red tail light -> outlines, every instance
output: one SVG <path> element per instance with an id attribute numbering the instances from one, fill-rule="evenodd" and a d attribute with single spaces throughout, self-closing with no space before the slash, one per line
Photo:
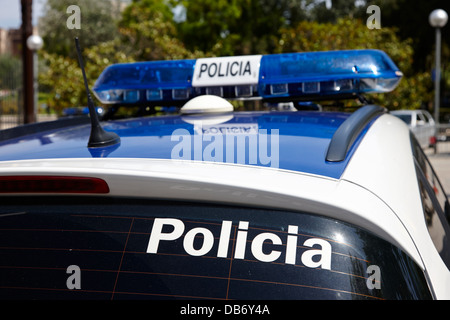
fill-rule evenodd
<path id="1" fill-rule="evenodd" d="M 435 136 L 431 136 L 429 140 L 430 140 L 429 143 L 431 145 L 435 145 L 437 141 L 436 137 Z"/>
<path id="2" fill-rule="evenodd" d="M 0 193 L 73 193 L 77 194 L 82 193 L 89 193 L 102 194 L 109 193 L 109 185 L 103 180 L 98 178 L 69 176 L 0 176 Z"/>

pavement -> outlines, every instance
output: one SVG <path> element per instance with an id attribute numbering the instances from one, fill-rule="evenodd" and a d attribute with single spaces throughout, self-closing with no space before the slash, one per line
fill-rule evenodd
<path id="1" fill-rule="evenodd" d="M 445 191 L 450 198 L 450 142 L 440 142 L 438 144 L 437 153 L 435 154 L 430 150 L 426 150 L 425 152 L 427 155 L 442 184 Z"/>

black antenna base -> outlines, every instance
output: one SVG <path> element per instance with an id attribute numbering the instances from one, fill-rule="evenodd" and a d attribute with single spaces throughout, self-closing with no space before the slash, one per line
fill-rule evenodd
<path id="1" fill-rule="evenodd" d="M 112 132 L 108 132 L 103 129 L 99 124 L 98 126 L 94 127 L 95 126 L 92 127 L 90 136 L 88 144 L 88 148 L 93 148 L 104 147 L 120 143 L 120 138 L 116 133 Z"/>

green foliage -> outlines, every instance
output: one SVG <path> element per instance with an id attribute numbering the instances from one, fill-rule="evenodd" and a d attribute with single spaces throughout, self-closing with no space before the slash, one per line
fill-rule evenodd
<path id="1" fill-rule="evenodd" d="M 44 71 L 39 74 L 39 82 L 41 87 L 48 92 L 48 99 L 47 104 L 53 110 L 59 113 L 65 108 L 70 107 L 87 105 L 87 99 L 84 87 L 82 73 L 77 59 L 74 59 L 53 53 L 44 52 L 42 57 L 46 62 L 47 66 Z M 126 55 L 119 49 L 121 45 L 119 40 L 113 40 L 108 42 L 104 42 L 83 51 L 83 58 L 87 77 L 91 88 L 98 77 L 105 67 L 113 63 L 134 62 L 132 58 Z"/>
<path id="2" fill-rule="evenodd" d="M 10 55 L 0 55 L 0 89 L 15 89 L 21 87 L 21 61 L 17 58 Z"/>
<path id="3" fill-rule="evenodd" d="M 0 56 L 0 114 L 17 114 L 19 109 L 19 96 L 18 91 L 22 86 L 22 78 L 21 61 L 17 58 L 10 55 L 5 54 Z"/>
<path id="4" fill-rule="evenodd" d="M 100 42 L 106 42 L 115 38 L 118 34 L 117 27 L 113 17 L 117 16 L 115 7 L 110 0 L 93 1 L 89 0 L 47 0 L 45 10 L 45 14 L 39 22 L 39 29 L 43 37 L 46 52 L 77 58 L 73 43 L 73 38 L 79 37 L 81 47 L 86 48 L 92 47 L 96 45 Z M 76 5 L 80 7 L 80 29 L 71 29 L 67 28 L 67 21 L 71 14 L 66 12 L 69 5 Z"/>
<path id="5" fill-rule="evenodd" d="M 429 75 L 425 73 L 415 74 L 411 68 L 414 51 L 410 40 L 400 40 L 394 28 L 368 29 L 362 21 L 354 19 L 340 19 L 335 23 L 321 23 L 304 21 L 292 28 L 285 28 L 281 31 L 281 35 L 277 52 L 302 52 L 336 50 L 355 49 L 377 49 L 382 50 L 388 54 L 404 74 L 403 78 L 395 91 L 387 94 L 377 94 L 370 97 L 377 103 L 392 109 L 407 108 L 420 108 L 422 104 L 426 104 L 432 99 L 430 87 L 432 83 Z"/>
<path id="6" fill-rule="evenodd" d="M 321 23 L 335 23 L 338 19 L 347 18 L 352 18 L 360 15 L 362 7 L 364 12 L 366 7 L 355 6 L 355 0 L 347 0 L 331 1 L 329 0 L 332 5 L 329 9 L 326 5 L 327 1 L 305 0 L 305 9 L 308 13 L 308 21 L 315 21 Z"/>
<path id="7" fill-rule="evenodd" d="M 190 50 L 200 50 L 204 52 L 210 52 L 215 55 L 232 55 L 262 53 L 271 53 L 276 45 L 279 28 L 295 24 L 304 18 L 301 6 L 302 0 L 247 0 L 243 1 L 233 0 L 173 0 L 177 4 L 181 5 L 185 10 L 185 19 L 178 24 L 180 37 Z"/>
<path id="8" fill-rule="evenodd" d="M 221 39 L 226 37 L 232 23 L 238 19 L 241 13 L 241 10 L 237 0 L 209 0 L 191 1 L 183 0 L 179 2 L 186 8 L 186 20 L 180 24 L 180 30 L 182 34 L 182 38 L 188 45 L 190 49 L 205 51 L 211 51 L 215 44 Z"/>
<path id="9" fill-rule="evenodd" d="M 183 44 L 177 37 L 177 32 L 173 18 L 173 14 L 164 0 L 143 0 L 139 1 L 135 1 L 124 10 L 119 26 L 123 43 L 131 49 L 130 54 L 136 59 L 142 61 L 177 59 L 189 58 L 194 56 L 191 52 L 186 49 Z M 201 55 L 200 51 L 195 53 Z"/>

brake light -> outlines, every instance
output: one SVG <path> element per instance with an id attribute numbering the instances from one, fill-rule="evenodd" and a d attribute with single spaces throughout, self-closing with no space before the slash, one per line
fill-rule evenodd
<path id="1" fill-rule="evenodd" d="M 0 193 L 67 193 L 78 194 L 82 193 L 85 194 L 89 193 L 102 194 L 109 193 L 109 185 L 103 180 L 98 178 L 70 176 L 0 176 Z"/>
<path id="2" fill-rule="evenodd" d="M 435 145 L 437 142 L 437 140 L 435 136 L 431 136 L 429 140 L 430 140 L 429 143 L 431 146 Z"/>

